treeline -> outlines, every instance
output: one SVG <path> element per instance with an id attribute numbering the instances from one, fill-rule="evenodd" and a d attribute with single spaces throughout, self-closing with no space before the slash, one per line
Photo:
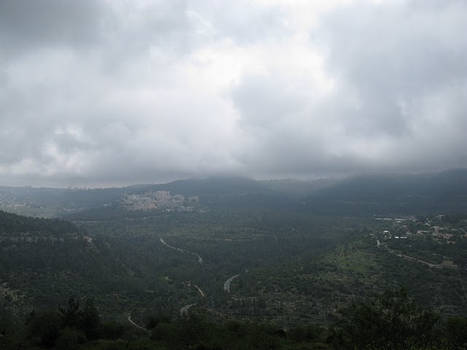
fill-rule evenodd
<path id="1" fill-rule="evenodd" d="M 284 329 L 273 325 L 233 321 L 215 322 L 199 314 L 193 314 L 189 317 L 173 319 L 163 314 L 154 315 L 146 320 L 143 330 L 129 324 L 124 325 L 113 322 L 103 322 L 91 299 L 82 301 L 71 298 L 67 304 L 55 310 L 40 312 L 32 312 L 25 321 L 23 326 L 14 326 L 13 322 L 0 317 L 0 347 L 5 350 L 14 349 L 68 349 L 72 350 L 103 349 L 148 349 L 195 349 L 202 350 L 243 349 L 368 349 L 407 350 L 438 349 L 442 350 L 467 349 L 467 318 L 440 319 L 436 313 L 418 306 L 402 291 L 388 292 L 364 303 L 355 304 L 341 311 L 333 323 L 325 327 L 321 325 L 305 325 L 289 329 Z"/>
<path id="2" fill-rule="evenodd" d="M 0 234 L 9 233 L 7 234 L 17 233 L 34 232 L 52 234 L 54 235 L 68 233 L 77 233 L 78 229 L 75 225 L 67 221 L 55 219 L 34 218 L 3 212 L 5 211 L 0 211 Z"/>

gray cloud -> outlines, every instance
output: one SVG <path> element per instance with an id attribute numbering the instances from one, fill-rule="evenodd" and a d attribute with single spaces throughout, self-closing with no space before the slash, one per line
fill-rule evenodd
<path id="1" fill-rule="evenodd" d="M 249 127 L 249 133 L 260 145 L 256 154 L 249 154 L 247 162 L 260 173 L 270 170 L 285 174 L 342 173 L 372 171 L 419 171 L 467 166 L 467 145 L 463 135 L 466 129 L 467 111 L 464 101 L 467 93 L 467 39 L 461 34 L 467 30 L 467 8 L 464 2 L 454 1 L 444 3 L 411 1 L 375 4 L 359 2 L 335 10 L 323 17 L 320 28 L 315 28 L 311 34 L 310 45 L 320 48 L 324 54 L 327 75 L 335 80 L 335 88 L 325 98 L 313 99 L 313 91 L 309 91 L 309 98 L 293 99 L 283 105 L 291 86 L 300 86 L 300 80 L 281 69 L 271 71 L 262 86 L 256 87 L 257 93 L 251 92 L 250 88 L 258 78 L 245 76 L 243 81 L 233 93 L 237 107 L 246 120 L 259 121 L 265 130 L 258 131 L 258 125 Z M 301 95 L 298 88 L 295 97 Z M 261 107 L 267 101 L 268 108 Z M 237 98 L 244 93 L 245 99 Z"/>
<path id="2" fill-rule="evenodd" d="M 447 2 L 442 7 L 439 3 L 415 1 L 401 7 L 399 2 L 381 6 L 362 6 L 344 9 L 332 14 L 328 19 L 328 25 L 331 29 L 324 34 L 329 51 L 329 68 L 340 75 L 357 94 L 368 114 L 361 113 L 371 132 L 379 131 L 393 133 L 403 132 L 414 116 L 405 116 L 400 105 L 432 94 L 448 85 L 464 85 L 467 71 L 466 57 L 467 49 L 467 41 L 460 33 L 466 29 L 466 3 L 457 1 Z M 362 126 L 357 124 L 357 130 Z"/>
<path id="3" fill-rule="evenodd" d="M 0 44 L 3 52 L 20 52 L 24 50 L 36 49 L 50 45 L 65 45 L 69 46 L 86 45 L 97 40 L 101 24 L 100 20 L 103 9 L 99 2 L 88 0 L 66 2 L 58 0 L 37 0 L 33 1 L 23 0 L 1 0 L 0 5 Z"/>
<path id="4" fill-rule="evenodd" d="M 342 5 L 337 0 L 321 5 L 317 3 L 255 0 L 223 3 L 211 0 L 195 1 L 71 1 L 40 0 L 34 1 L 0 1 L 0 184 L 94 185 L 160 181 L 183 177 L 226 173 L 263 177 L 338 175 L 369 171 L 420 171 L 467 166 L 467 146 L 464 135 L 467 125 L 467 39 L 462 34 L 467 31 L 467 5 L 462 1 L 407 1 L 379 2 L 361 0 Z"/>

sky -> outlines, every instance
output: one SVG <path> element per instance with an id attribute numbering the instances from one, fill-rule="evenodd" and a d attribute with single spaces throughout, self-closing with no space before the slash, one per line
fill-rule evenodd
<path id="1" fill-rule="evenodd" d="M 79 0 L 0 0 L 0 185 L 67 186 L 102 186 L 162 182 L 175 179 L 216 175 L 235 175 L 259 178 L 311 178 L 381 172 L 427 172 L 467 166 L 467 2 L 463 0 L 240 0 Z"/>

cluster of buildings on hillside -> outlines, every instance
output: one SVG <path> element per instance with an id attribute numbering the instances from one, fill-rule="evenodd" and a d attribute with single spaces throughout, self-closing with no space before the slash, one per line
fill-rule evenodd
<path id="1" fill-rule="evenodd" d="M 385 228 L 379 234 L 379 238 L 383 240 L 414 238 L 430 238 L 439 242 L 439 243 L 456 244 L 456 240 L 467 238 L 467 222 L 463 225 L 458 225 L 455 227 L 447 223 L 443 223 L 443 215 L 439 215 L 431 218 L 427 218 L 423 221 L 417 220 L 413 217 L 401 218 L 391 218 L 387 217 L 383 218 L 375 218 L 384 224 Z"/>
<path id="2" fill-rule="evenodd" d="M 155 210 L 176 211 L 193 211 L 199 202 L 199 197 L 197 196 L 186 197 L 180 194 L 173 195 L 168 191 L 153 191 L 140 194 L 129 194 L 124 197 L 122 201 L 123 205 L 126 209 L 134 211 L 139 210 Z"/>

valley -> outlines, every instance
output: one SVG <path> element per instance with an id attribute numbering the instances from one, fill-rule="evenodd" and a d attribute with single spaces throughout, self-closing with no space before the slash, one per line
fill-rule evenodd
<path id="1" fill-rule="evenodd" d="M 307 324 L 329 327 L 340 319 L 342 310 L 355 303 L 365 302 L 390 290 L 404 289 L 418 303 L 436 311 L 444 318 L 467 315 L 467 215 L 461 213 L 414 215 L 383 213 L 379 215 L 346 215 L 346 210 L 338 215 L 316 213 L 293 199 L 242 180 L 228 181 L 221 187 L 202 183 L 202 188 L 176 184 L 184 190 L 183 194 L 168 191 L 154 196 L 158 204 L 154 207 L 128 206 L 128 198 L 140 199 L 125 189 L 116 201 L 60 215 L 60 219 L 39 219 L 3 213 L 0 224 L 0 262 L 1 308 L 19 318 L 24 317 L 33 310 L 45 310 L 70 298 L 92 298 L 103 319 L 116 321 L 148 334 L 148 320 L 155 316 L 181 320 L 202 317 L 209 322 L 253 322 L 288 329 Z M 198 198 L 190 200 L 194 206 L 189 211 L 184 198 Z M 139 189 L 146 198 L 147 189 Z"/>

